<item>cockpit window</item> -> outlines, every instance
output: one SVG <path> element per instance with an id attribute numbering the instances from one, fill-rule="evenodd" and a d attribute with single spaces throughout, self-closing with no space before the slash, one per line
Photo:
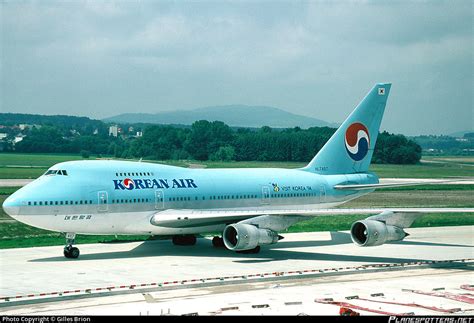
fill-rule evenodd
<path id="1" fill-rule="evenodd" d="M 63 175 L 67 176 L 68 175 L 66 171 L 67 170 L 49 170 L 44 174 L 45 176 L 52 175 Z"/>

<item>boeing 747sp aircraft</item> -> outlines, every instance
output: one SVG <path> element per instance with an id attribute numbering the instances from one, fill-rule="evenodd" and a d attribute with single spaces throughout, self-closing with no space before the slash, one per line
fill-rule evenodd
<path id="1" fill-rule="evenodd" d="M 366 214 L 370 217 L 352 224 L 351 233 L 353 242 L 361 246 L 376 246 L 387 242 L 402 240 L 408 235 L 403 229 L 409 227 L 418 216 L 425 212 L 472 212 L 472 209 L 407 208 L 401 209 L 334 209 L 334 207 L 383 187 L 400 185 L 380 184 L 376 175 L 368 171 L 391 84 L 376 84 L 306 167 L 299 169 L 192 169 L 142 162 L 120 161 L 75 161 L 56 164 L 40 177 L 11 195 L 3 204 L 4 211 L 18 221 L 40 228 L 65 233 L 66 239 L 64 254 L 66 258 L 78 258 L 80 249 L 73 246 L 76 234 L 107 235 L 158 235 L 173 236 L 173 243 L 181 245 L 194 245 L 197 234 L 222 232 L 222 237 L 213 238 L 213 245 L 241 252 L 259 252 L 260 246 L 277 243 L 282 237 L 278 233 L 297 222 L 305 220 L 310 216 L 348 214 Z"/>

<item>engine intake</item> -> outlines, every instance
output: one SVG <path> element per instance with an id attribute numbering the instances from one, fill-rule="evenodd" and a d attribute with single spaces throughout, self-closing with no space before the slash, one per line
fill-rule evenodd
<path id="1" fill-rule="evenodd" d="M 239 224 L 232 224 L 225 227 L 223 234 L 223 240 L 226 247 L 230 250 L 238 251 L 249 250 L 261 245 L 273 244 L 277 242 L 280 238 L 277 232 L 271 230 L 265 229 L 260 229 L 253 225 L 247 224 L 237 223 Z"/>
<path id="2" fill-rule="evenodd" d="M 356 244 L 360 246 L 376 246 L 381 245 L 387 242 L 394 241 L 399 241 L 404 239 L 408 234 L 404 230 L 400 228 L 395 226 L 387 225 L 383 222 L 372 220 L 363 220 L 353 223 L 351 230 L 351 235 L 352 241 Z"/>

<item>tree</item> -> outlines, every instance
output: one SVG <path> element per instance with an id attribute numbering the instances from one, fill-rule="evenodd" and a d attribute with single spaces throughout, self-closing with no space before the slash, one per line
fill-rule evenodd
<path id="1" fill-rule="evenodd" d="M 235 151 L 234 147 L 230 146 L 221 146 L 216 152 L 210 155 L 210 159 L 214 161 L 231 161 L 235 159 Z"/>

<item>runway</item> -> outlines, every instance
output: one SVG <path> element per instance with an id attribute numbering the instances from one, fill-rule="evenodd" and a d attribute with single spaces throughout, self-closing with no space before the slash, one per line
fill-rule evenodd
<path id="1" fill-rule="evenodd" d="M 314 297 L 333 298 L 361 291 L 369 295 L 371 290 L 381 289 L 382 285 L 376 283 L 380 278 L 386 280 L 386 293 L 405 285 L 430 290 L 435 287 L 458 288 L 462 284 L 474 284 L 472 270 L 450 268 L 434 269 L 432 264 L 417 270 L 413 267 L 387 268 L 389 264 L 397 264 L 474 258 L 474 226 L 419 228 L 406 229 L 410 236 L 403 242 L 387 244 L 377 247 L 361 248 L 352 243 L 348 232 L 323 232 L 292 234 L 281 234 L 286 238 L 273 246 L 263 247 L 259 254 L 238 254 L 222 249 L 213 248 L 209 239 L 198 239 L 197 245 L 191 247 L 173 246 L 170 241 L 153 241 L 124 243 L 79 245 L 81 256 L 78 260 L 66 259 L 62 256 L 62 246 L 0 250 L 0 299 L 0 314 L 31 313 L 41 308 L 44 313 L 85 313 L 115 314 L 137 313 L 147 308 L 153 315 L 160 314 L 164 307 L 173 308 L 175 314 L 183 314 L 182 309 L 190 310 L 193 306 L 183 307 L 184 297 L 194 298 L 196 304 L 214 305 L 216 311 L 238 301 L 233 298 L 238 291 L 241 300 L 252 303 L 259 302 L 271 286 L 278 284 L 282 287 L 274 301 L 282 306 L 274 305 L 275 311 L 286 307 L 282 304 L 298 296 L 308 295 L 303 287 L 312 288 L 311 299 L 304 301 L 311 309 L 336 308 L 333 304 L 315 304 Z M 213 278 L 213 285 L 188 286 L 182 281 L 202 283 L 208 278 Z M 362 274 L 346 268 L 357 268 L 371 265 L 374 270 Z M 31 297 L 33 304 L 14 302 L 28 299 L 28 295 L 48 294 L 61 293 L 42 297 Z M 107 295 L 97 298 L 89 293 L 101 288 Z M 213 303 L 202 299 L 199 295 L 206 295 L 217 300 Z M 332 268 L 334 275 L 321 275 L 319 271 L 323 272 Z M 37 304 L 43 299 L 54 299 L 53 303 Z M 175 284 L 178 289 L 166 288 L 164 283 Z M 412 276 L 425 278 L 404 279 L 411 270 Z M 74 294 L 78 297 L 62 301 L 63 297 Z M 355 281 L 360 283 L 342 284 L 340 280 Z M 262 280 L 250 280 L 255 275 L 262 275 Z M 248 307 L 264 311 L 268 307 Z M 142 293 L 150 294 L 146 303 Z M 295 273 L 280 277 L 277 273 Z M 153 297 L 164 297 L 158 303 Z M 146 289 L 139 289 L 141 284 L 147 285 Z M 442 305 L 452 302 L 444 299 Z M 289 306 L 293 312 L 298 306 Z M 264 280 L 266 273 L 273 273 Z M 306 277 L 305 272 L 315 274 Z M 219 292 L 228 296 L 216 296 Z M 63 308 L 75 308 L 70 312 Z M 422 275 L 422 271 L 433 271 Z"/>

